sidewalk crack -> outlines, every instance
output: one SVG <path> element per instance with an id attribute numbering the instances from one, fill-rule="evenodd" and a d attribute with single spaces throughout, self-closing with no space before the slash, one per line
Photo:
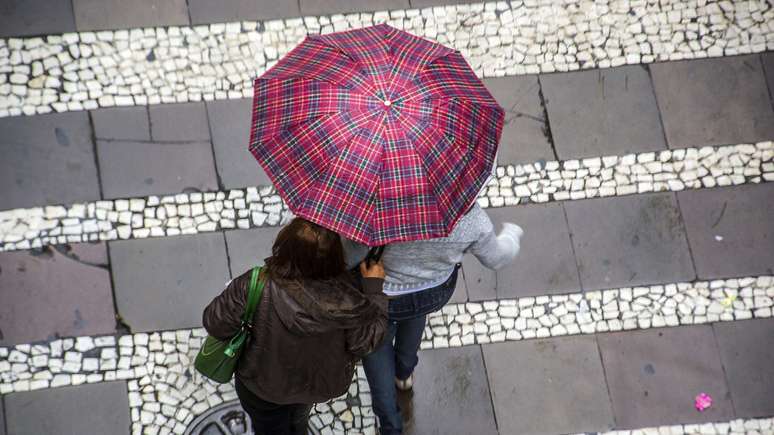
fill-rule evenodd
<path id="1" fill-rule="evenodd" d="M 542 88 L 542 83 L 540 77 L 538 77 L 538 82 L 539 86 L 538 90 L 538 94 L 540 101 L 541 107 L 543 111 L 543 126 L 542 131 L 545 137 L 549 143 L 555 160 L 558 161 L 560 160 L 558 156 L 552 131 L 551 130 L 549 116 L 547 110 L 547 101 L 544 95 Z"/>
<path id="2" fill-rule="evenodd" d="M 64 256 L 69 259 L 81 264 L 92 267 L 95 267 L 109 271 L 108 264 L 104 264 L 91 262 L 81 259 L 78 255 L 73 252 L 70 244 L 64 244 L 62 245 L 53 245 L 53 249 L 60 254 Z"/>

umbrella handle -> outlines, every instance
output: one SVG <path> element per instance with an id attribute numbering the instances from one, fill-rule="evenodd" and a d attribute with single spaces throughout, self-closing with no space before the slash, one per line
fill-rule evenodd
<path id="1" fill-rule="evenodd" d="M 371 262 L 378 263 L 381 258 L 385 249 L 385 245 L 381 245 L 379 246 L 373 247 L 369 249 L 368 253 L 365 258 L 366 264 L 370 266 Z"/>

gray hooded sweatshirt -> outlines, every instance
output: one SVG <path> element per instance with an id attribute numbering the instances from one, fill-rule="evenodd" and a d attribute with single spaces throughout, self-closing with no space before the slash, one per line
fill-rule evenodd
<path id="1" fill-rule="evenodd" d="M 521 227 L 507 222 L 500 234 L 496 235 L 491 219 L 476 203 L 472 208 L 462 217 L 450 234 L 446 237 L 417 241 L 392 243 L 385 247 L 383 258 L 386 277 L 384 285 L 384 293 L 393 296 L 411 293 L 431 288 L 441 284 L 447 280 L 466 253 L 471 253 L 487 268 L 498 269 L 512 261 L 519 251 L 519 239 L 522 233 Z M 366 257 L 368 246 L 342 238 L 348 265 L 353 268 Z"/>

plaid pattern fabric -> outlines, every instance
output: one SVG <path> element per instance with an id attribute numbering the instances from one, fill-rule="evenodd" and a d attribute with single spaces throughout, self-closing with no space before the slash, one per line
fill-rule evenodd
<path id="1" fill-rule="evenodd" d="M 308 37 L 263 75 L 255 80 L 250 149 L 293 212 L 350 238 L 372 246 L 394 242 L 446 236 L 472 203 L 490 174 L 504 121 L 504 112 L 457 51 L 385 25 L 349 31 Z"/>

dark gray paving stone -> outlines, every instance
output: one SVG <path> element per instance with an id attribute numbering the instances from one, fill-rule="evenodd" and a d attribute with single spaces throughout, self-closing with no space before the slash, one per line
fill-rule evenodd
<path id="1" fill-rule="evenodd" d="M 497 434 L 486 373 L 480 348 L 476 346 L 467 346 L 459 348 L 422 351 L 418 354 L 420 362 L 416 369 L 415 384 L 412 395 L 401 402 L 404 419 L 404 433 L 422 435 L 429 434 Z"/>
<path id="2" fill-rule="evenodd" d="M 463 303 L 468 301 L 468 294 L 467 287 L 464 274 L 464 268 L 461 267 L 458 273 L 455 289 L 454 293 L 448 303 Z"/>
<path id="3" fill-rule="evenodd" d="M 194 24 L 227 22 L 236 21 L 273 19 L 289 17 L 298 17 L 300 13 L 297 0 L 223 0 L 216 2 L 208 0 L 189 0 L 188 5 L 192 23 Z"/>
<path id="4" fill-rule="evenodd" d="M 222 100 L 207 102 L 206 107 L 210 122 L 216 162 L 221 180 L 226 188 L 239 188 L 247 186 L 264 185 L 272 185 L 271 181 L 248 149 L 249 144 L 252 109 L 252 99 L 240 99 L 238 100 Z"/>
<path id="5" fill-rule="evenodd" d="M 373 11 L 399 9 L 405 9 L 409 8 L 409 0 L 300 0 L 300 9 L 302 15 L 331 15 L 339 13 L 345 13 L 367 11 Z"/>
<path id="6" fill-rule="evenodd" d="M 536 76 L 520 76 L 489 79 L 484 80 L 484 84 L 505 110 L 505 122 L 498 152 L 498 164 L 531 163 L 540 160 L 554 160 L 554 156 L 548 134 L 548 125 L 539 93 L 540 85 Z"/>
<path id="7" fill-rule="evenodd" d="M 774 53 L 770 52 L 760 54 L 763 67 L 768 87 L 768 91 L 770 100 L 773 108 L 774 106 Z"/>
<path id="8" fill-rule="evenodd" d="M 154 141 L 210 141 L 210 136 L 207 115 L 204 102 L 193 102 L 191 103 L 169 104 L 150 105 L 148 109 L 150 114 L 151 130 L 151 136 Z"/>
<path id="9" fill-rule="evenodd" d="M 626 66 L 617 68 L 542 75 L 540 79 L 556 151 L 560 159 L 583 158 L 605 155 L 613 155 L 667 149 L 659 115 L 658 107 L 648 71 L 645 66 Z"/>
<path id="10" fill-rule="evenodd" d="M 583 289 L 600 289 L 692 280 L 695 276 L 683 225 L 674 195 L 670 193 L 657 193 L 613 198 L 570 201 L 564 204 L 575 249 Z"/>
<path id="11" fill-rule="evenodd" d="M 193 142 L 180 144 L 98 140 L 98 152 L 104 197 L 111 198 L 178 193 L 184 190 L 214 190 L 218 188 L 210 142 Z"/>
<path id="12" fill-rule="evenodd" d="M 133 332 L 196 327 L 201 326 L 203 308 L 221 291 L 230 278 L 223 235 L 219 232 L 190 236 L 150 239 L 141 239 L 111 242 L 109 248 L 115 288 L 115 296 L 118 312 Z"/>
<path id="13" fill-rule="evenodd" d="M 104 243 L 96 244 L 82 244 L 47 247 L 41 251 L 24 251 L 0 253 L 0 310 L 0 346 L 51 339 L 62 336 L 109 334 L 115 332 L 116 323 L 112 295 L 110 277 L 107 267 L 106 249 Z"/>
<path id="14" fill-rule="evenodd" d="M 4 150 L 0 164 L 0 209 L 7 209 L 40 205 L 67 203 L 100 199 L 100 192 L 88 115 L 84 112 L 0 118 L 0 149 Z"/>
<path id="15" fill-rule="evenodd" d="M 45 0 L 5 0 L 0 3 L 0 37 L 55 34 L 75 31 L 75 24 L 72 7 L 70 0 L 59 0 L 55 1 Z"/>
<path id="16" fill-rule="evenodd" d="M 679 192 L 678 198 L 699 279 L 774 274 L 774 184 L 762 184 Z"/>
<path id="17" fill-rule="evenodd" d="M 472 255 L 464 255 L 462 263 L 463 275 L 465 283 L 466 294 L 471 301 L 497 299 L 497 276 L 496 271 L 489 269 L 484 266 Z"/>
<path id="18" fill-rule="evenodd" d="M 131 424 L 126 383 L 121 381 L 69 387 L 65 387 L 10 394 L 5 397 L 8 430 L 9 434 L 66 435 L 129 433 Z"/>
<path id="19" fill-rule="evenodd" d="M 743 321 L 714 323 L 713 326 L 732 399 L 736 416 L 740 418 L 762 417 L 774 415 L 774 402 L 771 397 L 774 392 L 774 325 L 774 318 Z"/>
<path id="20" fill-rule="evenodd" d="M 532 295 L 559 294 L 578 291 L 580 287 L 576 262 L 573 253 L 567 224 L 561 203 L 547 205 L 532 205 L 487 210 L 498 231 L 504 222 L 513 222 L 523 227 L 525 233 L 521 240 L 521 251 L 512 263 L 497 271 L 497 298 L 513 298 Z"/>
<path id="21" fill-rule="evenodd" d="M 229 264 L 232 276 L 238 276 L 253 267 L 264 264 L 264 260 L 271 255 L 272 246 L 281 227 L 269 227 L 246 230 L 241 230 L 225 232 L 226 242 L 229 258 Z"/>
<path id="22" fill-rule="evenodd" d="M 499 429 L 501 434 L 550 434 L 606 431 L 613 427 L 613 416 L 605 383 L 603 368 L 594 335 L 485 345 L 483 352 Z"/>
<path id="23" fill-rule="evenodd" d="M 107 30 L 140 27 L 151 27 L 189 24 L 188 12 L 185 0 L 135 0 L 130 2 L 121 0 L 72 0 L 74 9 L 76 26 L 79 31 L 94 30 Z"/>
<path id="24" fill-rule="evenodd" d="M 606 374 L 607 383 L 618 429 L 626 429 L 682 423 L 693 423 L 713 421 L 726 421 L 735 417 L 711 325 L 665 328 L 597 335 Z M 694 397 L 703 391 L 713 397 L 712 407 L 699 413 L 694 407 Z"/>
<path id="25" fill-rule="evenodd" d="M 537 204 L 514 207 L 488 209 L 487 213 L 493 221 L 496 231 L 501 230 L 503 222 L 513 222 L 523 227 L 525 234 L 521 240 L 521 250 L 513 262 L 497 271 L 492 271 L 484 267 L 473 256 L 467 256 L 466 270 L 471 275 L 468 281 L 468 294 L 471 300 L 483 300 L 499 298 L 512 298 L 532 295 L 559 294 L 578 291 L 580 284 L 568 228 L 561 204 L 538 205 Z"/>
<path id="26" fill-rule="evenodd" d="M 760 60 L 757 55 L 657 63 L 650 67 L 667 138 L 670 148 L 753 142 L 771 139 L 774 135 L 774 114 L 768 94 Z"/>
<path id="27" fill-rule="evenodd" d="M 94 128 L 95 137 L 99 139 L 109 139 L 146 141 L 150 141 L 149 119 L 148 114 L 147 107 L 143 106 L 138 106 L 134 107 L 118 107 L 95 110 L 90 112 Z"/>

